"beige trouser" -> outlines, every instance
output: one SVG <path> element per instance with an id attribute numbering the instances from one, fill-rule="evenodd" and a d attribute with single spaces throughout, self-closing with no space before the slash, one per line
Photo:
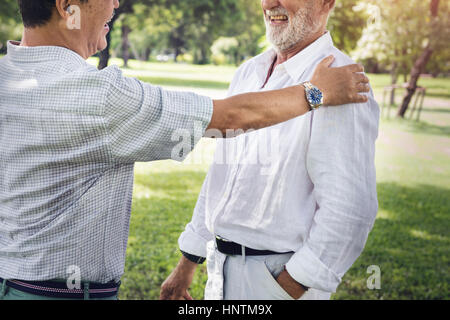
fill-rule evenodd
<path id="1" fill-rule="evenodd" d="M 257 256 L 228 256 L 221 253 L 217 250 L 214 240 L 207 245 L 207 263 L 208 279 L 205 291 L 205 300 L 295 300 L 277 283 L 276 278 L 281 272 L 293 253 L 275 255 Z M 315 289 L 310 289 L 298 300 L 326 300 L 330 299 L 331 293 L 326 292 Z"/>

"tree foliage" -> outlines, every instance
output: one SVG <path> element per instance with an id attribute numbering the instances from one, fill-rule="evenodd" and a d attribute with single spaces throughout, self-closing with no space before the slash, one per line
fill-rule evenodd
<path id="1" fill-rule="evenodd" d="M 357 60 L 364 62 L 371 60 L 376 61 L 381 68 L 390 70 L 394 67 L 393 73 L 408 74 L 416 60 L 431 40 L 435 52 L 428 65 L 429 71 L 435 73 L 438 69 L 443 72 L 448 71 L 449 65 L 448 40 L 450 36 L 450 26 L 449 19 L 450 15 L 448 2 L 442 1 L 436 22 L 433 26 L 429 12 L 430 0 L 410 0 L 406 1 L 390 0 L 370 0 L 359 3 L 359 7 L 367 11 L 371 17 L 367 26 L 364 30 L 354 55 Z M 430 37 L 432 27 L 440 30 L 435 37 Z"/>
<path id="2" fill-rule="evenodd" d="M 333 38 L 335 46 L 348 54 L 352 52 L 355 49 L 365 27 L 368 16 L 366 11 L 361 8 L 358 4 L 359 0 L 341 0 L 336 2 L 336 6 L 330 16 L 328 27 Z"/>
<path id="3" fill-rule="evenodd" d="M 20 17 L 19 12 L 18 5 L 16 0 L 2 0 L 0 3 L 0 53 L 5 51 L 5 44 L 7 40 L 19 39 L 22 29 L 20 22 Z"/>

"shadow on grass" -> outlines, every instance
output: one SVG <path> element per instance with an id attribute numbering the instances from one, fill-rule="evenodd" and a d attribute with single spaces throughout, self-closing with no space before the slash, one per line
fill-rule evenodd
<path id="1" fill-rule="evenodd" d="M 442 126 L 431 124 L 427 122 L 419 121 L 420 122 L 414 121 L 409 121 L 407 131 L 414 133 L 417 133 L 430 135 L 445 136 L 450 137 L 450 126 Z"/>
<path id="2" fill-rule="evenodd" d="M 441 126 L 433 124 L 423 121 L 416 121 L 412 119 L 390 118 L 392 119 L 382 119 L 384 121 L 401 126 L 402 131 L 418 134 L 423 134 L 444 137 L 450 137 L 450 126 Z"/>
<path id="3" fill-rule="evenodd" d="M 333 298 L 338 299 L 449 299 L 448 285 L 450 281 L 449 256 L 450 241 L 449 237 L 450 219 L 450 190 L 429 185 L 421 185 L 413 187 L 402 186 L 395 183 L 381 183 L 377 185 L 380 210 L 374 227 L 369 236 L 364 252 L 345 276 L 341 285 Z M 368 290 L 366 280 L 369 276 L 366 269 L 371 265 L 378 265 L 381 270 L 381 290 Z"/>
<path id="4" fill-rule="evenodd" d="M 428 113 L 426 112 L 437 113 L 450 113 L 450 107 L 448 109 L 442 108 L 424 108 L 423 107 L 422 112 Z M 450 105 L 450 103 L 448 104 Z"/>

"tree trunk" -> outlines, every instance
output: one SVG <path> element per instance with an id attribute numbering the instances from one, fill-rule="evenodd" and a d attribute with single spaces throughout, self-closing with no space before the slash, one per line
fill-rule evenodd
<path id="1" fill-rule="evenodd" d="M 115 14 L 109 24 L 110 30 L 106 37 L 107 41 L 107 48 L 99 53 L 100 60 L 99 62 L 98 69 L 103 69 L 108 66 L 110 55 L 111 32 L 113 31 L 114 24 L 116 20 L 120 17 L 121 14 L 126 13 L 132 13 L 133 11 L 133 7 L 134 1 L 130 0 L 123 0 L 120 2 L 120 6 L 115 12 Z"/>
<path id="2" fill-rule="evenodd" d="M 110 56 L 110 38 L 111 40 L 110 32 L 109 32 L 106 37 L 107 41 L 107 46 L 104 50 L 99 53 L 99 60 L 98 69 L 101 70 L 107 67 L 109 62 Z M 112 27 L 112 23 L 110 26 L 110 31 Z"/>
<path id="3" fill-rule="evenodd" d="M 144 52 L 143 61 L 149 61 L 151 52 L 151 50 L 148 46 L 148 48 L 146 48 Z"/>
<path id="4" fill-rule="evenodd" d="M 417 84 L 421 74 L 424 72 L 426 65 L 430 59 L 433 53 L 433 50 L 430 43 L 424 50 L 420 57 L 416 61 L 411 71 L 410 78 L 404 98 L 400 107 L 397 114 L 400 117 L 404 118 L 407 110 L 412 99 L 415 93 L 417 88 Z M 432 21 L 431 23 L 433 24 L 438 16 L 439 0 L 431 0 L 430 11 L 431 11 Z M 430 34 L 429 41 L 431 43 L 434 36 L 434 32 L 438 32 L 437 28 L 432 28 L 432 34 Z"/>
<path id="5" fill-rule="evenodd" d="M 410 78 L 402 104 L 399 109 L 398 116 L 404 118 L 404 117 L 417 88 L 417 83 L 423 71 L 433 52 L 433 50 L 429 47 L 427 47 L 420 57 L 416 61 L 410 75 Z"/>
<path id="6" fill-rule="evenodd" d="M 396 85 L 398 80 L 398 73 L 397 66 L 397 62 L 393 62 L 391 68 L 391 74 L 390 72 L 391 78 L 391 82 L 392 88 L 390 100 L 390 105 L 395 105 L 395 91 L 394 85 Z"/>
<path id="7" fill-rule="evenodd" d="M 128 67 L 128 63 L 130 56 L 130 45 L 129 41 L 128 36 L 131 30 L 125 23 L 126 22 L 123 22 L 121 30 L 122 34 L 122 57 L 124 64 L 123 66 L 126 68 Z"/>

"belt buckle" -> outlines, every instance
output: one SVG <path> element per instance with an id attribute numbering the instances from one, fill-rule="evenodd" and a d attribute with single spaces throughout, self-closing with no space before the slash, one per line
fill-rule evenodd
<path id="1" fill-rule="evenodd" d="M 216 234 L 216 239 L 220 240 L 221 241 L 228 242 L 232 242 L 234 241 L 228 240 L 217 235 Z"/>

